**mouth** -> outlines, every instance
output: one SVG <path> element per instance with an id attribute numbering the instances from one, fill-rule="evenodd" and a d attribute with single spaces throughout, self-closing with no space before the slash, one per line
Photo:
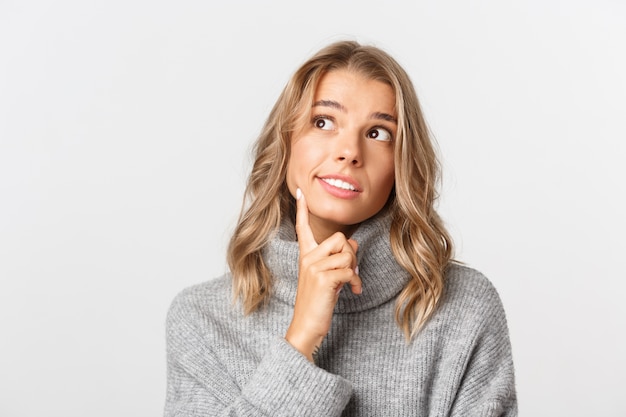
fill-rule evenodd
<path id="1" fill-rule="evenodd" d="M 331 194 L 345 198 L 352 198 L 358 196 L 363 191 L 360 184 L 353 178 L 346 175 L 336 174 L 331 174 L 318 177 L 317 178 Z"/>
<path id="2" fill-rule="evenodd" d="M 352 184 L 348 182 L 339 179 L 333 178 L 320 178 L 321 180 L 334 187 L 350 191 L 358 191 L 356 187 Z"/>

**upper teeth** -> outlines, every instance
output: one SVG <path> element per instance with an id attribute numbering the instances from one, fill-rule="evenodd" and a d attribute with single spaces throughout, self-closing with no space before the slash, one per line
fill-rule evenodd
<path id="1" fill-rule="evenodd" d="M 331 185 L 335 187 L 347 190 L 356 191 L 356 188 L 351 184 L 347 182 L 337 179 L 329 178 L 325 178 L 327 179 L 322 179 L 322 180 Z"/>

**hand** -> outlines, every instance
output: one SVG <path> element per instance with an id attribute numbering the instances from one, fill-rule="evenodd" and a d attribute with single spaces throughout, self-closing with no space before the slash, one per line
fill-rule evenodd
<path id="1" fill-rule="evenodd" d="M 309 214 L 306 201 L 299 189 L 296 205 L 296 230 L 300 252 L 298 286 L 293 318 L 285 336 L 286 340 L 313 363 L 313 354 L 320 345 L 330 328 L 333 311 L 340 292 L 344 284 L 349 283 L 354 294 L 361 294 L 361 280 L 355 271 L 356 261 L 357 242 L 351 239 L 347 239 L 343 233 L 337 232 L 319 244 L 316 242 L 309 223 Z"/>

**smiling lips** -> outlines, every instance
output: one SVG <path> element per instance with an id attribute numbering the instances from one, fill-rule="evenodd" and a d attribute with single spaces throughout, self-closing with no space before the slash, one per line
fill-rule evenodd
<path id="1" fill-rule="evenodd" d="M 322 180 L 323 181 L 335 187 L 340 188 L 345 190 L 356 191 L 357 191 L 356 187 L 349 183 L 345 181 L 339 179 L 333 178 L 321 178 Z"/>
<path id="2" fill-rule="evenodd" d="M 323 177 L 318 177 L 323 188 L 332 195 L 344 199 L 351 199 L 357 197 L 361 191 L 359 184 L 351 178 L 347 177 L 340 177 L 336 175 Z"/>

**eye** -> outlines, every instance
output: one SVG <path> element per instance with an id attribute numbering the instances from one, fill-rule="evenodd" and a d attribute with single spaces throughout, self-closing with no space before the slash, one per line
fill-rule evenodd
<path id="1" fill-rule="evenodd" d="M 379 127 L 372 129 L 366 134 L 367 138 L 372 139 L 379 141 L 390 141 L 392 140 L 392 136 L 390 132 L 386 129 L 384 128 Z"/>
<path id="2" fill-rule="evenodd" d="M 326 116 L 317 116 L 313 119 L 313 123 L 316 128 L 323 130 L 333 130 L 334 128 L 334 123 L 332 119 L 330 117 Z"/>

